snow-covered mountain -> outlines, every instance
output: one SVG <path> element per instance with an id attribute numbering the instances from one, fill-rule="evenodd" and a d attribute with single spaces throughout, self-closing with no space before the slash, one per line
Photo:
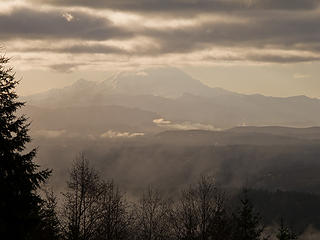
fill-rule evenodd
<path id="1" fill-rule="evenodd" d="M 194 79 L 185 73 L 175 68 L 151 68 L 143 71 L 131 72 L 124 72 L 117 74 L 103 82 L 101 85 L 108 86 L 107 89 L 112 89 L 114 94 L 137 95 L 151 95 L 169 98 L 175 98 L 180 97 L 184 94 L 187 93 L 199 96 L 204 96 L 208 97 L 220 95 L 230 95 L 232 92 L 219 88 L 210 88 L 199 81 Z"/>
<path id="2" fill-rule="evenodd" d="M 196 80 L 180 70 L 173 68 L 154 68 L 136 72 L 123 72 L 101 82 L 95 82 L 84 80 L 80 80 L 73 84 L 62 89 L 55 89 L 36 95 L 30 96 L 25 99 L 30 105 L 40 106 L 44 108 L 79 107 L 116 105 L 151 112 L 156 114 L 165 120 L 177 123 L 189 123 L 193 126 L 201 126 L 208 125 L 219 128 L 229 128 L 240 125 L 273 126 L 278 125 L 294 127 L 320 126 L 320 100 L 309 98 L 305 96 L 296 96 L 284 98 L 259 95 L 247 95 L 235 93 L 219 88 L 211 88 Z"/>

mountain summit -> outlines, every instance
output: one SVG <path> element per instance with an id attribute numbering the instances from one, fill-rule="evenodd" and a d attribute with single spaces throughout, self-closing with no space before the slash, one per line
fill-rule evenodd
<path id="1" fill-rule="evenodd" d="M 167 68 L 151 68 L 135 72 L 122 72 L 110 78 L 102 83 L 113 89 L 113 93 L 117 94 L 136 95 L 150 95 L 159 96 L 167 98 L 174 98 L 181 97 L 182 95 L 187 93 L 199 96 L 204 96 L 209 97 L 215 95 L 227 95 L 232 93 L 228 91 L 218 88 L 210 88 L 199 81 L 194 79 L 182 71 L 176 68 Z"/>

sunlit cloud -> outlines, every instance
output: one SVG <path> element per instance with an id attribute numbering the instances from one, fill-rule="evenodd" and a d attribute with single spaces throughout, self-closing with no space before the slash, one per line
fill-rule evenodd
<path id="1" fill-rule="evenodd" d="M 131 138 L 135 137 L 144 136 L 144 133 L 136 133 L 124 132 L 120 132 L 112 130 L 108 130 L 108 131 L 100 135 L 101 138 Z"/>
<path id="2" fill-rule="evenodd" d="M 72 14 L 68 13 L 63 13 L 62 16 L 64 18 L 69 22 L 71 22 L 74 18 L 74 16 Z"/>
<path id="3" fill-rule="evenodd" d="M 221 130 L 213 126 L 209 124 L 196 123 L 192 122 L 187 122 L 175 123 L 168 120 L 166 120 L 162 118 L 158 119 L 154 119 L 153 121 L 157 126 L 169 129 L 184 130 L 210 130 L 208 131 Z"/>

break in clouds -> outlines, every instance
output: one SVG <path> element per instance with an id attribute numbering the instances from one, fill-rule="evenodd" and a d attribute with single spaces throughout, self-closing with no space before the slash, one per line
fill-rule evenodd
<path id="1" fill-rule="evenodd" d="M 20 1 L 7 2 L 6 7 L 0 13 L 0 25 L 2 32 L 0 39 L 9 51 L 25 59 L 38 56 L 41 60 L 43 52 L 47 53 L 47 67 L 58 70 L 56 58 L 69 59 L 67 64 L 76 64 L 85 57 L 86 61 L 81 66 L 94 62 L 98 64 L 103 64 L 108 61 L 137 63 L 150 62 L 150 59 L 159 64 L 173 62 L 182 64 L 191 62 L 199 64 L 204 63 L 208 64 L 225 62 L 272 63 L 291 63 L 320 61 L 320 41 L 319 28 L 320 17 L 319 2 L 314 0 L 299 1 L 271 0 L 234 0 L 222 1 L 215 0 L 193 1 L 166 0 L 150 1 L 143 0 L 137 1 L 108 1 L 96 0 L 92 1 L 58 0 L 26 0 Z"/>

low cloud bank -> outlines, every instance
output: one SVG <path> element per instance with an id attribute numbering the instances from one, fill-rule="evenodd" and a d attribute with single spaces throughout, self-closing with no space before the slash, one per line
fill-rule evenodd
<path id="1" fill-rule="evenodd" d="M 304 240 L 319 240 L 320 238 L 320 232 L 312 226 L 309 226 L 306 230 L 299 238 L 299 239 Z"/>
<path id="2" fill-rule="evenodd" d="M 52 138 L 56 138 L 60 137 L 66 133 L 66 130 L 38 130 L 33 133 L 34 136 L 39 137 Z"/>
<path id="3" fill-rule="evenodd" d="M 137 133 L 123 132 L 119 132 L 112 130 L 108 130 L 108 131 L 100 135 L 101 138 L 129 138 L 141 136 L 144 136 L 144 133 Z"/>
<path id="4" fill-rule="evenodd" d="M 160 118 L 158 119 L 154 119 L 153 121 L 157 126 L 171 129 L 186 130 L 210 130 L 212 131 L 217 130 L 221 130 L 217 128 L 216 128 L 212 125 L 208 124 L 196 123 L 188 122 L 174 123 L 168 120 L 162 119 L 164 118 Z"/>

